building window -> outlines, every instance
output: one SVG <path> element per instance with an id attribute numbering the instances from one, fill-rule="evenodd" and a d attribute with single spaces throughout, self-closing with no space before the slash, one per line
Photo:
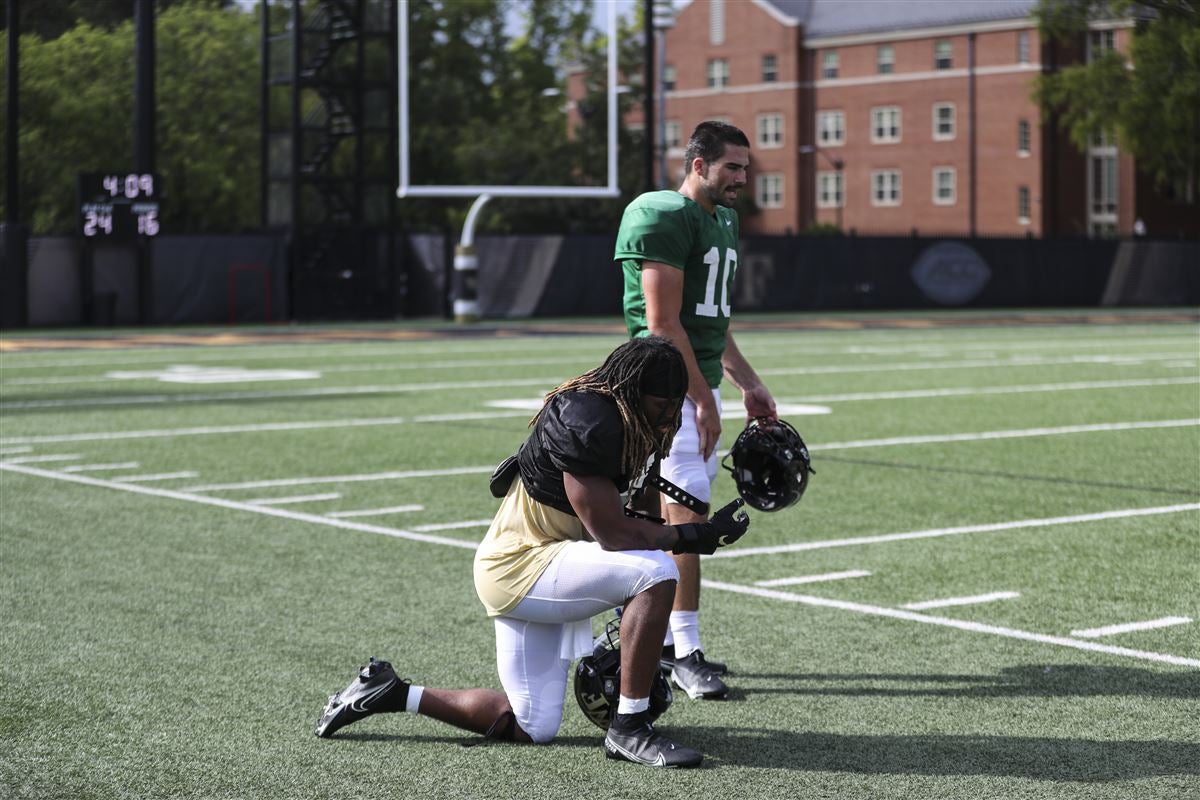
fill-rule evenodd
<path id="1" fill-rule="evenodd" d="M 778 79 L 778 69 L 777 56 L 773 54 L 767 54 L 762 57 L 762 83 L 775 83 Z"/>
<path id="2" fill-rule="evenodd" d="M 956 170 L 952 167 L 935 167 L 933 171 L 933 204 L 938 205 L 953 205 L 956 201 Z"/>
<path id="3" fill-rule="evenodd" d="M 662 89 L 665 91 L 674 91 L 676 88 L 677 72 L 675 66 L 671 65 L 664 65 L 662 79 Z"/>
<path id="4" fill-rule="evenodd" d="M 830 146 L 843 145 L 845 140 L 844 111 L 823 111 L 817 113 L 817 139 L 819 144 L 823 146 Z"/>
<path id="5" fill-rule="evenodd" d="M 839 56 L 835 49 L 830 51 L 824 51 L 822 57 L 822 77 L 825 79 L 837 79 L 839 72 Z"/>
<path id="6" fill-rule="evenodd" d="M 710 59 L 707 64 L 707 84 L 709 88 L 723 88 L 727 86 L 729 82 L 729 68 L 727 59 Z"/>
<path id="7" fill-rule="evenodd" d="M 844 204 L 843 189 L 843 176 L 841 172 L 822 171 L 817 173 L 817 204 L 819 208 L 835 208 L 840 207 Z"/>
<path id="8" fill-rule="evenodd" d="M 948 40 L 939 40 L 935 42 L 934 53 L 934 68 L 938 70 L 946 70 L 952 68 L 952 43 Z"/>
<path id="9" fill-rule="evenodd" d="M 1087 55 L 1087 61 L 1090 63 L 1095 60 L 1102 57 L 1106 53 L 1115 49 L 1115 41 L 1114 30 L 1109 29 L 1105 30 L 1094 30 L 1089 32 Z"/>
<path id="10" fill-rule="evenodd" d="M 1090 209 L 1092 218 L 1108 216 L 1115 217 L 1117 210 L 1117 155 L 1104 155 L 1092 154 L 1090 158 L 1089 182 L 1090 186 Z"/>
<path id="11" fill-rule="evenodd" d="M 933 139 L 937 141 L 951 140 L 955 138 L 955 105 L 951 103 L 934 103 L 933 108 Z"/>
<path id="12" fill-rule="evenodd" d="M 759 207 L 764 209 L 783 208 L 783 194 L 784 176 L 780 173 L 765 173 L 757 176 L 756 181 L 756 200 Z"/>
<path id="13" fill-rule="evenodd" d="M 756 118 L 756 134 L 757 146 L 768 149 L 781 147 L 783 143 L 783 115 L 779 113 L 760 114 Z"/>
<path id="14" fill-rule="evenodd" d="M 669 149 L 676 149 L 681 147 L 681 125 L 679 121 L 667 121 L 664 125 L 664 140 L 665 146 Z"/>
<path id="15" fill-rule="evenodd" d="M 1028 187 L 1021 185 L 1018 189 L 1018 222 L 1023 225 L 1030 225 L 1031 217 L 1031 208 L 1030 191 Z"/>
<path id="16" fill-rule="evenodd" d="M 880 45 L 877 49 L 877 70 L 878 74 L 890 74 L 894 72 L 894 49 L 892 45 Z"/>
<path id="17" fill-rule="evenodd" d="M 1017 151 L 1019 156 L 1026 157 L 1031 154 L 1031 128 L 1028 120 L 1022 119 L 1018 121 L 1017 136 Z"/>
<path id="18" fill-rule="evenodd" d="M 872 143 L 894 143 L 900 141 L 901 112 L 899 107 L 873 107 L 871 113 L 872 126 L 871 139 Z"/>
<path id="19" fill-rule="evenodd" d="M 1031 63 L 1030 39 L 1030 35 L 1029 31 L 1019 31 L 1017 35 L 1017 62 L 1020 64 L 1027 64 Z"/>
<path id="20" fill-rule="evenodd" d="M 872 171 L 871 175 L 872 189 L 872 206 L 899 206 L 901 201 L 901 174 L 899 170 L 883 170 L 879 171 Z"/>

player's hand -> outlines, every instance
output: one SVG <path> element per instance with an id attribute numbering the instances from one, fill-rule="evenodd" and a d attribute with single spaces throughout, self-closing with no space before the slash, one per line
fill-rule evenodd
<path id="1" fill-rule="evenodd" d="M 775 401 L 765 385 L 759 385 L 743 393 L 743 400 L 746 410 L 748 419 L 765 417 L 769 419 L 778 419 Z"/>
<path id="2" fill-rule="evenodd" d="M 672 552 L 678 554 L 686 553 L 713 554 L 717 548 L 729 545 L 741 538 L 749 528 L 750 520 L 745 511 L 740 511 L 745 502 L 739 498 L 731 502 L 716 512 L 708 522 L 675 525 L 679 538 Z"/>
<path id="3" fill-rule="evenodd" d="M 699 442 L 699 452 L 705 460 L 711 457 L 717 446 L 721 431 L 721 424 L 720 409 L 715 403 L 697 405 L 695 419 Z"/>

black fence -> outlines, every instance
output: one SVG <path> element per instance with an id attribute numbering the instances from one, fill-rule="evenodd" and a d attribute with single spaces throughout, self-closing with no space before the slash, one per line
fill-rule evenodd
<path id="1" fill-rule="evenodd" d="M 341 321 L 450 316 L 453 240 L 447 235 L 349 231 L 319 274 L 293 268 L 297 248 L 280 235 L 161 237 L 150 243 L 150 284 L 140 281 L 135 247 L 94 246 L 73 238 L 25 238 L 20 230 L 5 229 L 0 244 L 1 325 L 5 327 L 140 324 L 230 324 L 292 321 Z M 1200 242 L 1143 240 L 809 237 L 755 237 L 743 238 L 733 301 L 738 311 L 786 311 L 1200 305 Z M 622 272 L 612 260 L 613 236 L 482 236 L 475 243 L 478 256 L 477 297 L 480 317 L 492 319 L 621 314 Z M 150 291 L 153 302 L 141 303 L 141 291 Z"/>

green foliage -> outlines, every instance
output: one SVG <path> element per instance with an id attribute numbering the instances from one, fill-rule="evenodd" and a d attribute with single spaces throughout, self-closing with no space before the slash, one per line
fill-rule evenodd
<path id="1" fill-rule="evenodd" d="M 1087 29 L 1087 22 L 1104 13 L 1119 15 L 1152 11 L 1139 19 L 1128 55 L 1113 51 L 1091 61 L 1039 76 L 1034 95 L 1045 111 L 1059 113 L 1059 124 L 1082 151 L 1097 131 L 1114 131 L 1120 147 L 1134 155 L 1140 169 L 1164 183 L 1184 178 L 1193 199 L 1200 166 L 1200 10 L 1189 0 L 1165 0 L 1136 4 L 1129 2 L 1104 3 L 1099 0 L 1043 0 L 1037 13 L 1041 30 L 1056 39 L 1078 41 Z"/>

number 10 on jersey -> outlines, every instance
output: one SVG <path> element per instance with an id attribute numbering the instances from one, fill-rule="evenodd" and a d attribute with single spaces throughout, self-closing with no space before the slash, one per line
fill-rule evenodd
<path id="1" fill-rule="evenodd" d="M 714 245 L 704 256 L 703 263 L 708 267 L 704 301 L 696 304 L 695 315 L 703 317 L 731 316 L 729 293 L 738 260 L 736 251 L 732 248 L 726 249 L 724 262 L 721 258 L 720 249 Z M 719 283 L 721 293 L 719 307 L 716 302 L 716 291 Z"/>

